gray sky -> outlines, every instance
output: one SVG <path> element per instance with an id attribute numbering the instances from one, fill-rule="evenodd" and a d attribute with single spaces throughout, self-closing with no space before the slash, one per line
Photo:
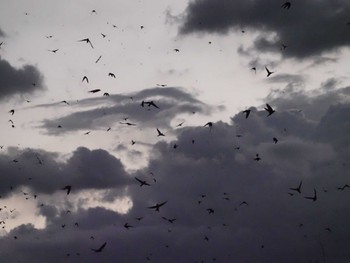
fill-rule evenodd
<path id="1" fill-rule="evenodd" d="M 350 4 L 346 1 L 291 1 L 290 5 L 274 1 L 229 1 L 225 0 L 167 1 L 44 1 L 2 0 L 0 6 L 0 118 L 2 123 L 0 141 L 0 257 L 7 262 L 280 262 L 318 262 L 341 263 L 350 261 L 348 247 L 350 234 L 349 219 L 349 137 L 350 89 L 349 82 Z M 158 212 L 148 207 L 163 203 Z M 268 117 L 267 104 L 275 111 Z M 250 110 L 247 119 L 244 110 Z M 80 41 L 88 38 L 92 43 Z M 267 77 L 267 69 L 273 73 Z"/>

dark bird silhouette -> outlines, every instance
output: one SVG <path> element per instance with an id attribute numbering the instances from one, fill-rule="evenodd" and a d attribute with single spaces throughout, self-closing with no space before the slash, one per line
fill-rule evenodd
<path id="1" fill-rule="evenodd" d="M 266 104 L 266 107 L 264 108 L 268 113 L 267 117 L 273 114 L 275 111 L 269 104 Z"/>
<path id="2" fill-rule="evenodd" d="M 87 77 L 88 76 L 84 76 L 82 79 L 82 82 L 84 82 L 84 79 L 88 84 L 89 82 L 89 81 Z"/>
<path id="3" fill-rule="evenodd" d="M 175 223 L 173 222 L 176 221 L 176 218 L 168 219 L 170 218 L 163 217 L 161 218 L 171 223 L 171 224 Z"/>
<path id="4" fill-rule="evenodd" d="M 9 114 L 14 115 L 15 111 L 16 110 L 12 109 L 7 113 L 11 113 Z"/>
<path id="5" fill-rule="evenodd" d="M 69 105 L 69 104 L 66 100 L 62 100 L 64 101 L 61 101 L 61 103 L 65 103 L 65 104 Z"/>
<path id="6" fill-rule="evenodd" d="M 67 195 L 69 195 L 71 191 L 71 185 L 68 185 L 60 189 L 62 190 L 66 190 Z"/>
<path id="7" fill-rule="evenodd" d="M 105 96 L 109 96 L 109 93 L 106 92 L 102 95 Z"/>
<path id="8" fill-rule="evenodd" d="M 209 214 L 214 214 L 214 209 L 210 208 L 207 208 L 209 209 L 205 209 L 207 210 Z"/>
<path id="9" fill-rule="evenodd" d="M 279 140 L 275 137 L 273 137 L 273 142 L 276 144 L 278 141 Z"/>
<path id="10" fill-rule="evenodd" d="M 131 145 L 134 145 L 136 142 L 137 141 L 131 140 Z"/>
<path id="11" fill-rule="evenodd" d="M 128 126 L 136 126 L 136 124 L 135 123 L 125 122 L 119 122 L 120 124 L 124 124 Z"/>
<path id="12" fill-rule="evenodd" d="M 184 123 L 185 121 L 182 122 L 176 125 L 176 127 L 181 127 Z"/>
<path id="13" fill-rule="evenodd" d="M 342 191 L 346 189 L 344 188 L 350 188 L 350 186 L 347 184 L 345 184 L 345 185 L 341 187 L 337 187 L 337 189 Z"/>
<path id="14" fill-rule="evenodd" d="M 101 33 L 102 37 L 105 38 L 107 36 L 105 34 Z"/>
<path id="15" fill-rule="evenodd" d="M 115 74 L 110 72 L 108 75 L 109 76 L 115 78 L 116 78 Z"/>
<path id="16" fill-rule="evenodd" d="M 155 211 L 159 212 L 160 207 L 161 207 L 167 203 L 167 201 L 161 203 L 160 204 L 158 203 L 152 206 L 147 207 L 150 209 L 155 209 Z"/>
<path id="17" fill-rule="evenodd" d="M 202 127 L 209 127 L 210 130 L 210 132 L 213 126 L 213 122 L 208 122 Z"/>
<path id="18" fill-rule="evenodd" d="M 280 6 L 282 7 L 280 8 L 289 9 L 290 9 L 291 5 L 291 2 L 288 1 L 286 2 Z"/>
<path id="19" fill-rule="evenodd" d="M 256 67 L 252 67 L 251 70 L 253 70 L 255 73 L 256 75 Z"/>
<path id="20" fill-rule="evenodd" d="M 91 47 L 94 48 L 89 38 L 85 38 L 85 39 L 78 40 L 78 42 L 85 42 L 89 44 L 90 44 Z"/>
<path id="21" fill-rule="evenodd" d="M 249 204 L 245 201 L 244 201 L 240 203 L 239 206 L 246 205 L 247 205 Z"/>
<path id="22" fill-rule="evenodd" d="M 259 154 L 256 154 L 256 157 L 253 159 L 256 161 L 260 161 L 261 159 L 259 156 Z"/>
<path id="23" fill-rule="evenodd" d="M 265 68 L 267 72 L 267 77 L 268 77 L 275 72 L 271 72 L 265 65 Z"/>
<path id="24" fill-rule="evenodd" d="M 107 243 L 108 242 L 104 242 L 99 248 L 95 249 L 90 249 L 93 251 L 97 253 L 102 252 L 105 247 Z"/>
<path id="25" fill-rule="evenodd" d="M 297 188 L 289 188 L 290 190 L 297 191 L 300 195 L 301 192 L 302 182 L 301 180 Z"/>
<path id="26" fill-rule="evenodd" d="M 140 29 L 144 29 L 144 25 L 143 27 L 141 24 Z"/>
<path id="27" fill-rule="evenodd" d="M 156 136 L 165 136 L 165 134 L 163 133 L 157 128 L 158 135 Z"/>
<path id="28" fill-rule="evenodd" d="M 328 227 L 323 229 L 326 231 L 331 232 L 333 231 Z"/>
<path id="29" fill-rule="evenodd" d="M 96 63 L 100 62 L 98 61 L 102 58 L 101 54 L 95 62 Z"/>
<path id="30" fill-rule="evenodd" d="M 129 223 L 125 223 L 124 226 L 124 228 L 129 229 L 130 228 L 134 226 L 127 224 Z"/>
<path id="31" fill-rule="evenodd" d="M 142 185 L 151 186 L 150 184 L 145 181 L 140 179 L 136 177 L 134 178 L 140 183 L 140 187 L 144 186 Z"/>
<path id="32" fill-rule="evenodd" d="M 87 131 L 89 132 L 85 132 L 84 135 L 89 135 L 91 131 Z"/>
<path id="33" fill-rule="evenodd" d="M 94 90 L 90 90 L 89 93 L 96 93 L 102 90 L 98 89 L 92 89 Z"/>
<path id="34" fill-rule="evenodd" d="M 153 106 L 154 107 L 159 109 L 159 107 L 153 102 L 155 101 L 143 101 L 142 100 L 141 105 L 143 108 L 145 104 L 149 107 Z"/>
<path id="35" fill-rule="evenodd" d="M 317 199 L 317 193 L 315 188 L 314 190 L 314 196 L 312 197 L 303 197 L 305 198 L 313 201 L 314 203 Z"/>
<path id="36" fill-rule="evenodd" d="M 180 50 L 176 48 L 174 50 L 175 52 L 179 52 Z"/>
<path id="37" fill-rule="evenodd" d="M 248 110 L 245 110 L 241 113 L 245 114 L 245 118 L 247 119 L 249 117 L 251 110 L 247 109 Z"/>
<path id="38" fill-rule="evenodd" d="M 52 50 L 47 50 L 53 53 L 55 53 L 60 49 L 56 49 Z"/>

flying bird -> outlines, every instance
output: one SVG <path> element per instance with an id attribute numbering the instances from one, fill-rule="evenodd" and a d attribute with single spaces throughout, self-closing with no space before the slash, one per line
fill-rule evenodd
<path id="1" fill-rule="evenodd" d="M 279 140 L 275 137 L 273 137 L 273 142 L 276 144 L 278 141 Z"/>
<path id="2" fill-rule="evenodd" d="M 299 187 L 293 188 L 289 188 L 290 190 L 297 191 L 300 195 L 301 192 L 302 182 L 301 180 L 298 186 Z"/>
<path id="3" fill-rule="evenodd" d="M 289 9 L 290 9 L 291 5 L 291 2 L 288 1 L 286 2 L 280 6 L 282 7 L 280 8 Z"/>
<path id="4" fill-rule="evenodd" d="M 109 96 L 109 93 L 106 92 L 102 95 L 105 96 Z"/>
<path id="5" fill-rule="evenodd" d="M 95 62 L 96 63 L 100 62 L 98 61 L 102 58 L 101 54 Z"/>
<path id="6" fill-rule="evenodd" d="M 275 111 L 269 104 L 266 104 L 266 107 L 264 108 L 268 113 L 267 117 L 273 114 Z"/>
<path id="7" fill-rule="evenodd" d="M 314 196 L 312 197 L 303 197 L 305 198 L 313 201 L 314 203 L 317 199 L 317 193 L 315 188 L 314 190 Z"/>
<path id="8" fill-rule="evenodd" d="M 67 195 L 69 195 L 71 191 L 71 185 L 68 185 L 60 189 L 62 190 L 66 190 Z"/>
<path id="9" fill-rule="evenodd" d="M 338 190 L 342 190 L 342 191 L 346 189 L 344 188 L 350 188 L 350 186 L 347 184 L 345 184 L 345 185 L 341 187 L 337 187 Z"/>
<path id="10" fill-rule="evenodd" d="M 265 65 L 265 68 L 267 72 L 267 77 L 268 77 L 275 72 L 271 72 Z"/>
<path id="11" fill-rule="evenodd" d="M 90 90 L 89 93 L 96 93 L 102 90 L 98 89 L 93 89 L 95 90 Z"/>
<path id="12" fill-rule="evenodd" d="M 182 122 L 176 125 L 176 127 L 181 127 L 184 123 L 185 121 Z"/>
<path id="13" fill-rule="evenodd" d="M 174 50 L 175 52 L 179 52 L 180 50 L 176 48 Z"/>
<path id="14" fill-rule="evenodd" d="M 107 36 L 105 34 L 101 33 L 102 37 L 105 38 Z"/>
<path id="15" fill-rule="evenodd" d="M 241 113 L 245 114 L 245 118 L 247 119 L 249 117 L 251 110 L 247 109 L 249 110 L 245 110 Z"/>
<path id="16" fill-rule="evenodd" d="M 89 81 L 87 77 L 88 76 L 84 76 L 82 79 L 82 82 L 84 82 L 84 79 L 88 84 L 89 82 Z"/>
<path id="17" fill-rule="evenodd" d="M 124 226 L 124 228 L 129 229 L 130 228 L 134 226 L 127 224 L 129 223 L 125 223 Z"/>
<path id="18" fill-rule="evenodd" d="M 119 122 L 120 124 L 124 124 L 128 126 L 136 126 L 136 124 L 128 122 Z"/>
<path id="19" fill-rule="evenodd" d="M 55 53 L 60 49 L 56 49 L 52 50 L 47 50 L 53 53 Z"/>
<path id="20" fill-rule="evenodd" d="M 158 203 L 155 205 L 147 207 L 150 209 L 155 209 L 155 211 L 159 212 L 160 207 L 161 207 L 167 203 L 167 201 L 161 203 L 160 204 Z"/>
<path id="21" fill-rule="evenodd" d="M 207 127 L 207 126 L 211 129 L 213 125 L 213 122 L 208 122 L 202 127 Z"/>
<path id="22" fill-rule="evenodd" d="M 165 136 L 165 134 L 163 133 L 157 128 L 158 135 L 156 136 Z"/>
<path id="23" fill-rule="evenodd" d="M 140 179 L 136 177 L 134 178 L 140 183 L 140 187 L 144 186 L 142 185 L 151 186 L 150 184 L 145 181 Z"/>
<path id="24" fill-rule="evenodd" d="M 105 247 L 107 243 L 108 242 L 104 242 L 99 248 L 95 249 L 90 249 L 97 253 L 102 252 Z"/>
<path id="25" fill-rule="evenodd" d="M 260 161 L 261 159 L 259 156 L 259 154 L 256 154 L 256 157 L 253 159 L 256 161 Z"/>
<path id="26" fill-rule="evenodd" d="M 9 114 L 14 115 L 15 111 L 16 110 L 12 109 L 7 113 L 11 113 Z"/>
<path id="27" fill-rule="evenodd" d="M 94 48 L 89 38 L 85 38 L 85 39 L 78 40 L 78 42 L 85 42 L 89 44 L 90 44 L 91 47 Z"/>
<path id="28" fill-rule="evenodd" d="M 116 78 L 115 74 L 110 72 L 108 75 L 109 76 L 115 78 Z"/>

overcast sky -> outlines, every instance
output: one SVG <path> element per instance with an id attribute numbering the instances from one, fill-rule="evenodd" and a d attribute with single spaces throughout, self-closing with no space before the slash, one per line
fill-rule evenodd
<path id="1" fill-rule="evenodd" d="M 0 4 L 0 119 L 1 123 L 0 150 L 0 258 L 5 262 L 238 262 L 267 262 L 344 263 L 350 261 L 348 245 L 350 241 L 350 178 L 350 118 L 349 52 L 350 38 L 350 1 L 329 1 L 324 0 L 262 1 L 213 0 L 91 1 L 2 0 Z"/>

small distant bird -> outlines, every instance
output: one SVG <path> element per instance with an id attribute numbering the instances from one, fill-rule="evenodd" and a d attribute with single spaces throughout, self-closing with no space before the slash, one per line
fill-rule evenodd
<path id="1" fill-rule="evenodd" d="M 175 223 L 173 222 L 176 221 L 176 218 L 171 219 L 164 217 L 161 218 L 171 223 L 171 224 Z"/>
<path id="2" fill-rule="evenodd" d="M 167 201 L 161 203 L 160 204 L 158 203 L 155 205 L 147 207 L 150 209 L 155 209 L 155 211 L 159 212 L 160 207 L 161 207 L 167 203 Z"/>
<path id="3" fill-rule="evenodd" d="M 291 2 L 287 2 L 289 1 L 285 2 L 285 3 L 281 5 L 281 8 L 288 9 L 290 9 L 291 5 Z"/>
<path id="4" fill-rule="evenodd" d="M 93 89 L 95 90 L 90 90 L 89 93 L 96 93 L 102 90 L 98 89 Z"/>
<path id="5" fill-rule="evenodd" d="M 337 189 L 342 191 L 346 189 L 344 188 L 350 188 L 350 186 L 347 184 L 345 184 L 345 185 L 341 187 L 337 187 Z"/>
<path id="6" fill-rule="evenodd" d="M 255 73 L 256 75 L 256 67 L 252 67 L 251 70 L 253 70 Z"/>
<path id="7" fill-rule="evenodd" d="M 278 141 L 279 140 L 275 137 L 273 137 L 273 141 L 276 145 Z"/>
<path id="8" fill-rule="evenodd" d="M 302 182 L 301 180 L 297 188 L 289 188 L 290 190 L 297 191 L 300 195 L 301 192 Z"/>
<path id="9" fill-rule="evenodd" d="M 133 144 L 137 143 L 133 140 L 131 140 L 131 145 L 135 145 Z"/>
<path id="10" fill-rule="evenodd" d="M 207 127 L 207 126 L 211 129 L 213 125 L 213 122 L 208 122 L 202 127 Z"/>
<path id="11" fill-rule="evenodd" d="M 269 104 L 266 104 L 266 107 L 264 108 L 268 113 L 267 117 L 273 114 L 275 111 Z"/>
<path id="12" fill-rule="evenodd" d="M 91 131 L 87 131 L 89 132 L 85 132 L 84 135 L 89 135 Z"/>
<path id="13" fill-rule="evenodd" d="M 176 127 L 181 127 L 185 121 L 182 122 L 176 125 Z"/>
<path id="14" fill-rule="evenodd" d="M 66 190 L 67 195 L 69 195 L 71 191 L 71 185 L 68 185 L 60 189 L 62 190 Z"/>
<path id="15" fill-rule="evenodd" d="M 156 136 L 165 136 L 165 134 L 163 133 L 157 128 L 158 135 Z"/>
<path id="16" fill-rule="evenodd" d="M 85 42 L 89 44 L 90 44 L 91 47 L 94 48 L 89 38 L 85 38 L 85 39 L 78 40 L 78 42 Z"/>
<path id="17" fill-rule="evenodd" d="M 56 49 L 52 50 L 47 50 L 53 53 L 55 53 L 60 49 Z"/>
<path id="18" fill-rule="evenodd" d="M 130 228 L 134 226 L 127 224 L 129 223 L 125 223 L 124 226 L 124 228 L 129 229 Z"/>
<path id="19" fill-rule="evenodd" d="M 128 126 L 136 126 L 136 124 L 128 122 L 119 122 L 120 124 L 124 124 Z"/>
<path id="20" fill-rule="evenodd" d="M 96 63 L 100 62 L 98 61 L 102 58 L 101 54 L 95 62 Z"/>
<path id="21" fill-rule="evenodd" d="M 151 186 L 150 184 L 145 181 L 140 179 L 136 177 L 134 178 L 140 183 L 140 187 L 144 186 L 142 185 Z"/>
<path id="22" fill-rule="evenodd" d="M 100 247 L 96 249 L 92 249 L 93 251 L 97 253 L 102 252 L 105 247 L 107 243 L 108 242 L 104 242 Z"/>
<path id="23" fill-rule="evenodd" d="M 111 130 L 110 126 L 107 130 L 107 132 Z"/>
<path id="24" fill-rule="evenodd" d="M 285 50 L 287 47 L 288 46 L 282 43 L 281 46 L 281 50 Z"/>
<path id="25" fill-rule="evenodd" d="M 245 114 L 245 118 L 247 119 L 249 117 L 251 110 L 247 109 L 248 110 L 245 110 L 241 113 Z"/>
<path id="26" fill-rule="evenodd" d="M 152 106 L 159 109 L 159 107 L 153 102 L 155 101 L 142 101 L 141 104 L 142 108 L 143 106 L 144 108 L 145 104 L 149 107 Z"/>
<path id="27" fill-rule="evenodd" d="M 48 35 L 50 36 L 44 36 L 48 39 L 49 39 L 53 37 L 52 35 Z"/>
<path id="28" fill-rule="evenodd" d="M 144 25 L 143 27 L 141 24 L 140 29 L 144 29 Z"/>
<path id="29" fill-rule="evenodd" d="M 105 34 L 101 33 L 102 37 L 105 38 L 107 36 Z"/>
<path id="30" fill-rule="evenodd" d="M 109 96 L 109 93 L 106 92 L 102 95 L 105 96 Z"/>
<path id="31" fill-rule="evenodd" d="M 7 113 L 11 113 L 9 114 L 14 115 L 15 111 L 16 110 L 12 109 Z"/>
<path id="32" fill-rule="evenodd" d="M 108 75 L 109 76 L 115 78 L 116 78 L 115 74 L 110 72 Z"/>
<path id="33" fill-rule="evenodd" d="M 247 205 L 249 204 L 245 201 L 244 201 L 240 203 L 239 206 L 246 205 Z"/>
<path id="34" fill-rule="evenodd" d="M 253 159 L 256 161 L 260 161 L 261 159 L 259 156 L 259 154 L 256 154 L 256 157 Z"/>
<path id="35" fill-rule="evenodd" d="M 265 68 L 267 72 L 267 77 L 268 77 L 275 72 L 271 72 L 265 65 Z"/>
<path id="36" fill-rule="evenodd" d="M 69 104 L 66 100 L 62 100 L 64 101 L 61 101 L 61 103 L 65 103 L 65 104 L 69 105 Z"/>
<path id="37" fill-rule="evenodd" d="M 328 227 L 323 229 L 326 231 L 331 232 L 333 231 Z"/>
<path id="38" fill-rule="evenodd" d="M 0 43 L 0 49 L 3 44 L 3 42 Z"/>
<path id="39" fill-rule="evenodd" d="M 95 13 L 93 14 L 97 14 L 96 10 L 93 10 L 92 9 L 91 14 Z"/>
<path id="40" fill-rule="evenodd" d="M 175 52 L 179 52 L 180 50 L 176 48 L 174 50 Z"/>
<path id="41" fill-rule="evenodd" d="M 84 79 L 88 84 L 89 82 L 89 81 L 87 77 L 88 76 L 84 76 L 82 79 L 82 82 L 84 82 Z"/>
<path id="42" fill-rule="evenodd" d="M 207 210 L 209 214 L 214 214 L 214 209 L 210 208 L 207 208 L 209 209 L 205 209 Z"/>
<path id="43" fill-rule="evenodd" d="M 305 198 L 313 201 L 314 203 L 317 199 L 317 193 L 315 188 L 314 190 L 314 196 L 312 197 L 303 197 Z"/>

